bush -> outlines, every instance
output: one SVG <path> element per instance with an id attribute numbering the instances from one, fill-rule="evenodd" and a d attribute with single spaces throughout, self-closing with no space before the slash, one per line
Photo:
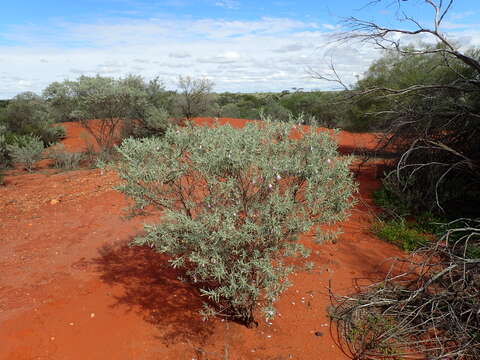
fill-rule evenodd
<path id="1" fill-rule="evenodd" d="M 56 142 L 65 136 L 65 132 L 63 128 L 59 127 L 52 127 L 53 123 L 51 119 L 50 110 L 48 106 L 45 102 L 42 97 L 30 92 L 26 92 L 18 95 L 8 103 L 5 113 L 5 124 L 9 132 L 18 135 L 30 135 L 38 137 L 47 146 Z"/>
<path id="2" fill-rule="evenodd" d="M 129 136 L 139 138 L 151 136 L 162 136 L 166 130 L 172 123 L 169 113 L 165 109 L 152 106 L 149 106 L 146 110 L 143 118 L 139 118 L 125 124 L 122 129 L 124 139 Z"/>
<path id="3" fill-rule="evenodd" d="M 25 169 L 30 172 L 32 171 L 34 163 L 41 160 L 42 156 L 43 148 L 43 144 L 39 137 L 31 136 L 24 136 L 19 143 L 13 144 L 7 144 L 7 150 L 9 155 L 12 159 L 14 163 L 18 163 L 23 164 Z"/>
<path id="4" fill-rule="evenodd" d="M 146 235 L 135 239 L 135 245 L 148 245 L 171 256 L 171 266 L 185 269 L 187 276 L 201 287 L 201 292 L 213 305 L 206 305 L 202 313 L 206 317 L 218 314 L 228 315 L 249 325 L 254 323 L 253 313 L 259 302 L 268 318 L 275 315 L 273 304 L 289 285 L 288 276 L 292 269 L 286 261 L 289 256 L 307 255 L 308 251 L 298 241 L 298 235 L 312 227 L 336 222 L 344 218 L 353 201 L 352 197 L 355 187 L 349 168 L 350 159 L 338 157 L 335 141 L 327 133 L 305 132 L 301 141 L 288 138 L 292 124 L 272 123 L 267 119 L 264 123 L 250 123 L 238 131 L 229 126 L 169 128 L 163 138 L 149 138 L 141 140 L 127 139 L 118 150 L 122 160 L 116 167 L 124 183 L 118 189 L 135 200 L 134 210 L 143 210 L 150 205 L 164 211 L 160 224 L 145 226 Z"/>
<path id="5" fill-rule="evenodd" d="M 53 165 L 55 168 L 66 169 L 73 169 L 78 167 L 80 162 L 83 157 L 83 153 L 69 152 L 65 151 L 65 148 L 63 144 L 60 144 L 49 150 L 48 155 L 53 161 Z"/>
<path id="6" fill-rule="evenodd" d="M 389 221 L 380 221 L 373 226 L 373 232 L 379 237 L 384 240 L 396 245 L 406 251 L 413 251 L 425 245 L 427 241 L 427 237 L 423 234 L 412 228 L 403 220 L 391 220 Z"/>

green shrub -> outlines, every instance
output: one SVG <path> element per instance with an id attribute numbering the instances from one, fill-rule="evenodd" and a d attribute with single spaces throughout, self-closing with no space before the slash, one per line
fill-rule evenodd
<path id="1" fill-rule="evenodd" d="M 43 143 L 39 137 L 31 136 L 23 136 L 20 141 L 14 144 L 9 144 L 6 146 L 9 155 L 14 163 L 18 163 L 23 164 L 25 169 L 30 172 L 32 171 L 34 163 L 42 159 Z"/>
<path id="2" fill-rule="evenodd" d="M 403 217 L 409 215 L 411 211 L 410 209 L 410 205 L 407 199 L 401 197 L 390 185 L 389 179 L 387 177 L 383 182 L 382 186 L 378 189 L 373 192 L 373 199 L 376 205 L 380 207 L 385 211 L 387 216 L 396 216 Z"/>
<path id="3" fill-rule="evenodd" d="M 122 130 L 124 138 L 129 137 L 141 138 L 151 136 L 162 136 L 166 130 L 172 123 L 169 113 L 163 108 L 159 108 L 152 106 L 148 106 L 143 117 L 124 123 Z"/>
<path id="4" fill-rule="evenodd" d="M 391 243 L 396 245 L 406 251 L 412 251 L 425 245 L 428 240 L 425 235 L 410 227 L 408 225 L 404 220 L 392 220 L 388 221 L 381 221 L 375 224 L 372 229 L 375 234 L 380 238 Z"/>
<path id="5" fill-rule="evenodd" d="M 26 92 L 18 95 L 8 103 L 5 113 L 5 124 L 9 132 L 16 135 L 32 135 L 40 138 L 45 146 L 55 143 L 66 135 L 63 128 L 59 127 L 52 127 L 53 123 L 51 119 L 50 108 L 42 97 L 30 92 Z"/>
<path id="6" fill-rule="evenodd" d="M 136 245 L 148 245 L 171 256 L 171 266 L 185 269 L 187 277 L 201 286 L 201 292 L 214 306 L 206 305 L 202 313 L 206 317 L 218 314 L 231 316 L 250 325 L 254 322 L 253 314 L 259 302 L 267 318 L 275 315 L 273 304 L 289 285 L 288 276 L 292 269 L 286 259 L 291 256 L 307 255 L 308 251 L 298 241 L 298 235 L 314 226 L 333 223 L 344 219 L 353 201 L 352 194 L 356 188 L 349 169 L 350 158 L 338 157 L 336 142 L 327 133 L 307 132 L 300 141 L 288 137 L 292 124 L 266 121 L 261 123 L 249 123 L 240 131 L 229 126 L 169 128 L 163 138 L 126 139 L 118 150 L 122 160 L 116 166 L 123 183 L 118 189 L 135 200 L 134 210 L 142 210 L 151 205 L 164 211 L 159 224 L 145 226 L 145 235 L 134 240 Z"/>
<path id="7" fill-rule="evenodd" d="M 55 168 L 66 169 L 71 169 L 78 168 L 79 164 L 83 157 L 83 153 L 69 152 L 65 151 L 65 148 L 63 144 L 60 144 L 49 150 L 48 155 L 53 161 L 53 165 Z"/>

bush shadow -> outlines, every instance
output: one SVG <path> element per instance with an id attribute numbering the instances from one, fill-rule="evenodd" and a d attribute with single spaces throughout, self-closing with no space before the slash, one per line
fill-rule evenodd
<path id="1" fill-rule="evenodd" d="M 168 261 L 168 256 L 160 254 L 148 247 L 129 246 L 128 243 L 112 245 L 105 245 L 99 249 L 99 257 L 93 260 L 96 271 L 100 273 L 101 280 L 108 284 L 123 287 L 123 294 L 114 296 L 116 302 L 111 307 L 126 307 L 128 311 L 134 311 L 141 316 L 147 322 L 156 326 L 160 333 L 158 338 L 167 345 L 183 342 L 203 345 L 214 330 L 214 324 L 209 321 L 203 321 L 199 314 L 203 301 L 197 288 L 190 284 L 177 280 L 183 273 L 172 268 Z"/>

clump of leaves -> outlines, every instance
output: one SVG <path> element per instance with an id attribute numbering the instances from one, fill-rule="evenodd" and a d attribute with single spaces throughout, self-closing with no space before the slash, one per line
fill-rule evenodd
<path id="1" fill-rule="evenodd" d="M 300 140 L 294 140 L 289 135 L 293 124 L 266 122 L 250 122 L 242 129 L 234 129 L 230 125 L 207 127 L 168 128 L 163 138 L 126 139 L 118 150 L 122 159 L 116 167 L 124 183 L 118 189 L 135 200 L 134 210 L 142 210 L 151 205 L 164 211 L 160 224 L 145 225 L 146 235 L 135 239 L 135 245 L 149 245 L 159 252 L 170 254 L 172 267 L 185 269 L 187 276 L 201 287 L 201 293 L 208 298 L 211 305 L 206 305 L 202 313 L 206 317 L 219 314 L 232 317 L 249 325 L 254 323 L 254 312 L 259 303 L 267 318 L 275 315 L 274 303 L 282 292 L 289 286 L 288 275 L 292 270 L 286 260 L 292 256 L 308 255 L 308 250 L 298 242 L 298 235 L 316 225 L 331 224 L 344 219 L 353 201 L 352 194 L 356 188 L 349 169 L 350 158 L 338 157 L 336 144 L 330 134 L 304 130 Z"/>
<path id="2" fill-rule="evenodd" d="M 39 137 L 33 136 L 21 136 L 17 143 L 12 144 L 8 144 L 6 147 L 9 155 L 14 163 L 18 163 L 22 164 L 27 171 L 31 172 L 34 164 L 38 161 L 42 159 L 42 153 L 44 148 L 43 143 Z"/>
<path id="3" fill-rule="evenodd" d="M 375 234 L 382 239 L 398 246 L 406 251 L 412 251 L 425 245 L 428 239 L 425 235 L 412 228 L 402 219 L 398 220 L 380 221 L 373 225 L 372 229 Z"/>

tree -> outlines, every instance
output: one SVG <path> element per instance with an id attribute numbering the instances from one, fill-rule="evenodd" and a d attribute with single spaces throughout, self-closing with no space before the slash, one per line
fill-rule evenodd
<path id="1" fill-rule="evenodd" d="M 189 76 L 184 77 L 180 75 L 178 85 L 180 92 L 176 102 L 177 111 L 181 117 L 182 116 L 188 120 L 201 115 L 207 111 L 211 101 L 210 93 L 211 93 L 214 83 L 206 78 L 194 79 Z"/>
<path id="2" fill-rule="evenodd" d="M 429 210 L 437 212 L 453 220 L 437 226 L 438 238 L 434 237 L 409 258 L 396 260 L 382 281 L 364 288 L 352 295 L 344 297 L 332 296 L 336 301 L 331 317 L 337 319 L 339 332 L 352 358 L 361 359 L 408 358 L 449 359 L 477 359 L 480 355 L 480 319 L 478 315 L 480 247 L 480 212 L 478 205 L 480 198 L 480 150 L 478 139 L 480 135 L 480 51 L 476 49 L 462 51 L 440 29 L 455 1 L 429 0 L 417 1 L 433 11 L 432 27 L 425 26 L 424 22 L 409 15 L 406 6 L 413 0 L 394 1 L 401 24 L 406 24 L 406 28 L 395 28 L 355 18 L 346 19 L 351 32 L 340 36 L 342 40 L 358 40 L 372 43 L 385 51 L 385 56 L 373 64 L 364 77 L 352 89 L 344 85 L 333 67 L 333 76 L 326 78 L 322 75 L 317 77 L 339 82 L 346 88 L 346 98 L 355 102 L 355 106 L 386 132 L 379 149 L 395 150 L 394 170 L 383 181 L 398 198 L 408 202 L 414 212 Z M 404 46 L 403 41 L 419 35 L 429 35 L 437 44 Z M 384 4 L 383 0 L 373 0 L 370 5 Z"/>
<path id="3" fill-rule="evenodd" d="M 346 99 L 353 102 L 357 113 L 386 134 L 378 151 L 393 150 L 397 153 L 395 178 L 402 196 L 412 199 L 412 204 L 418 208 L 448 213 L 461 206 L 468 207 L 472 215 L 479 215 L 478 209 L 470 204 L 479 200 L 480 168 L 480 150 L 476 140 L 480 134 L 480 51 L 474 49 L 463 51 L 440 29 L 455 1 L 427 0 L 418 1 L 432 11 L 432 26 L 428 27 L 408 14 L 407 5 L 413 0 L 395 1 L 400 24 L 406 24 L 405 28 L 390 27 L 352 17 L 344 21 L 350 32 L 338 35 L 342 41 L 358 41 L 370 43 L 385 51 L 385 56 L 372 65 L 364 78 L 352 88 L 344 84 L 333 67 L 332 77 L 316 73 L 317 78 L 338 82 L 344 86 Z M 404 46 L 403 41 L 412 41 L 412 36 L 429 36 L 436 44 L 419 43 L 415 46 Z M 382 0 L 369 2 L 371 6 L 384 4 Z"/>

